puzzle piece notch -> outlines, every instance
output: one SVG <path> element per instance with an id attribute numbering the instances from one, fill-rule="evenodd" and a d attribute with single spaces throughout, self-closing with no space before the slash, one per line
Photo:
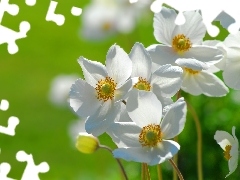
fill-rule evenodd
<path id="1" fill-rule="evenodd" d="M 54 1 L 51 1 L 50 3 L 46 17 L 46 21 L 52 21 L 54 22 L 59 26 L 63 25 L 65 21 L 65 17 L 63 15 L 59 14 L 55 14 L 55 10 L 57 6 L 58 2 Z"/>
<path id="2" fill-rule="evenodd" d="M 8 43 L 8 52 L 11 54 L 16 54 L 14 53 L 18 52 L 18 46 L 17 46 L 15 41 L 18 39 L 19 39 L 27 37 L 27 33 L 30 29 L 30 24 L 28 22 L 24 21 L 20 23 L 19 30 L 21 31 L 17 32 L 16 32 L 4 26 L 0 25 L 0 35 L 1 33 L 0 40 L 0 44 L 7 43 Z"/>
<path id="3" fill-rule="evenodd" d="M 38 174 L 41 173 L 45 173 L 49 171 L 49 166 L 47 162 L 43 162 L 38 165 L 35 165 L 32 154 L 28 154 L 24 151 L 18 151 L 16 155 L 16 159 L 20 162 L 27 162 L 27 165 L 25 169 L 21 178 L 21 180 L 30 180 L 28 179 L 35 180 L 40 180 Z"/>
<path id="4" fill-rule="evenodd" d="M 29 6 L 34 6 L 36 4 L 36 0 L 25 0 L 25 3 Z"/>
<path id="5" fill-rule="evenodd" d="M 5 111 L 9 108 L 9 102 L 7 100 L 3 99 L 2 98 L 0 105 L 0 110 Z"/>
<path id="6" fill-rule="evenodd" d="M 7 162 L 2 162 L 0 165 L 0 179 L 3 180 L 16 180 L 8 177 L 7 178 L 8 173 L 9 173 L 11 168 L 10 164 L 6 163 Z"/>
<path id="7" fill-rule="evenodd" d="M 9 4 L 9 0 L 1 0 L 0 3 L 0 25 L 4 14 L 4 12 L 8 12 L 10 14 L 14 16 L 18 14 L 19 10 L 19 7 L 15 4 Z"/>
<path id="8" fill-rule="evenodd" d="M 77 7 L 74 7 L 74 5 L 71 9 L 71 14 L 75 16 L 80 16 L 82 13 L 82 9 Z"/>
<path id="9" fill-rule="evenodd" d="M 200 10 L 203 18 L 203 22 L 205 23 L 207 30 L 210 36 L 214 37 L 218 35 L 219 31 L 218 27 L 217 27 L 211 24 L 219 14 L 223 11 L 224 11 L 233 18 L 236 22 L 228 26 L 228 31 L 233 34 L 237 32 L 239 30 L 240 26 L 240 17 L 239 10 L 236 8 L 240 6 L 240 1 L 238 0 L 232 0 L 230 4 L 227 0 L 221 0 L 217 1 L 217 5 L 216 6 L 216 1 L 200 0 L 202 1 L 182 0 L 156 0 L 152 3 L 151 8 L 151 10 L 156 13 L 160 11 L 164 3 L 170 6 L 179 11 L 179 13 L 176 19 L 175 23 L 178 25 L 185 23 L 185 19 L 182 13 L 185 11 Z"/>
<path id="10" fill-rule="evenodd" d="M 12 136 L 16 135 L 15 134 L 15 129 L 16 127 L 19 123 L 19 119 L 16 117 L 15 116 L 11 116 L 8 120 L 8 126 L 6 127 L 0 126 L 0 133 L 6 134 Z"/>

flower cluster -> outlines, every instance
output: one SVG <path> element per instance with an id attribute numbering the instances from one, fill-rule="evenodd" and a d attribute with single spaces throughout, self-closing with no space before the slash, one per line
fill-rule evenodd
<path id="1" fill-rule="evenodd" d="M 112 139 L 119 148 L 112 151 L 115 158 L 120 158 L 130 161 L 145 163 L 149 165 L 154 165 L 159 164 L 173 157 L 180 150 L 180 145 L 172 139 L 183 131 L 186 119 L 187 104 L 183 98 L 179 96 L 181 90 L 196 96 L 202 94 L 212 97 L 221 97 L 226 95 L 229 91 L 225 83 L 231 88 L 236 89 L 240 89 L 240 33 L 233 35 L 229 35 L 223 42 L 213 41 L 202 41 L 206 33 L 206 28 L 203 22 L 202 17 L 198 11 L 190 11 L 182 13 L 187 21 L 182 25 L 176 25 L 175 21 L 177 14 L 175 10 L 163 7 L 159 13 L 155 13 L 153 25 L 155 38 L 161 44 L 153 44 L 146 48 L 140 43 L 135 43 L 132 48 L 130 53 L 128 54 L 119 46 L 115 44 L 111 46 L 107 53 L 105 66 L 98 62 L 89 60 L 83 57 L 78 58 L 78 62 L 82 69 L 85 79 L 78 79 L 72 86 L 70 92 L 70 105 L 77 114 L 81 117 L 86 118 L 85 125 L 86 132 L 94 136 L 98 136 L 106 132 Z M 233 137 L 222 131 L 217 131 L 214 137 L 220 145 L 225 151 L 224 155 L 229 162 L 230 174 L 236 169 L 238 157 L 238 142 L 233 128 Z M 223 71 L 223 78 L 224 82 L 214 73 L 221 70 Z"/>

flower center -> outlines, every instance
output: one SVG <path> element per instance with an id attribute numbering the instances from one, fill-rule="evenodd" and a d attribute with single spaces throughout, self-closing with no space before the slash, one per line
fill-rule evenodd
<path id="1" fill-rule="evenodd" d="M 223 152 L 224 156 L 225 159 L 228 160 L 233 156 L 230 156 L 230 151 L 232 146 L 231 145 L 227 145 L 225 148 L 225 151 Z"/>
<path id="2" fill-rule="evenodd" d="M 112 100 L 114 96 L 114 91 L 115 93 L 117 83 L 115 83 L 113 79 L 109 77 L 104 78 L 106 79 L 102 79 L 98 81 L 98 83 L 95 88 L 97 92 L 97 99 L 101 100 L 106 101 L 110 99 Z"/>
<path id="3" fill-rule="evenodd" d="M 105 32 L 110 30 L 112 26 L 113 25 L 109 22 L 105 22 L 101 25 L 103 26 L 101 27 L 104 32 L 105 30 Z"/>
<path id="4" fill-rule="evenodd" d="M 139 136 L 139 142 L 143 145 L 141 146 L 155 147 L 158 143 L 162 141 L 162 135 L 160 127 L 160 125 L 157 125 L 151 124 L 147 126 L 145 126 L 143 127 L 141 132 Z"/>
<path id="5" fill-rule="evenodd" d="M 179 34 L 175 36 L 172 41 L 172 46 L 175 51 L 180 54 L 182 54 L 187 51 L 192 47 L 192 44 L 190 40 L 186 36 L 182 34 Z"/>
<path id="6" fill-rule="evenodd" d="M 138 81 L 133 87 L 140 90 L 150 91 L 151 87 L 150 83 L 144 78 L 140 77 L 139 76 Z"/>
<path id="7" fill-rule="evenodd" d="M 183 68 L 186 73 L 193 74 L 194 75 L 199 73 L 200 71 L 189 69 L 191 68 Z"/>

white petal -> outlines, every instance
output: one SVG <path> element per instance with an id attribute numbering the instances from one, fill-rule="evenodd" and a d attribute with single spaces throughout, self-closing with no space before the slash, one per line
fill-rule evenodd
<path id="1" fill-rule="evenodd" d="M 206 28 L 202 20 L 202 16 L 198 13 L 200 12 L 192 11 L 187 11 L 183 13 L 185 17 L 186 21 L 183 25 L 177 26 L 176 27 L 173 33 L 174 36 L 179 34 L 183 34 L 188 38 L 189 38 L 192 44 L 198 44 L 202 42 L 203 38 L 204 37 L 206 32 Z"/>
<path id="2" fill-rule="evenodd" d="M 182 82 L 182 78 L 183 72 L 182 68 L 181 68 L 177 66 L 172 66 L 168 64 L 169 65 L 166 65 L 162 66 L 153 73 L 151 83 L 154 86 L 158 86 L 162 94 L 162 96 L 167 97 L 171 97 L 180 89 Z M 153 88 L 153 92 L 155 93 L 155 88 Z"/>
<path id="3" fill-rule="evenodd" d="M 186 108 L 186 104 L 183 98 L 179 98 L 175 103 L 171 105 L 171 107 L 167 112 L 162 121 L 160 125 L 164 140 L 165 139 L 169 139 L 173 138 L 182 132 L 183 129 L 185 124 L 186 118 L 186 113 L 187 109 Z"/>
<path id="4" fill-rule="evenodd" d="M 151 70 L 152 62 L 151 58 L 149 54 L 142 44 L 140 43 L 135 43 L 129 55 L 129 56 L 132 61 L 132 65 L 133 65 L 132 69 L 132 73 L 131 77 L 140 77 L 145 78 L 148 80 L 151 74 Z"/>
<path id="5" fill-rule="evenodd" d="M 194 95 L 205 94 L 203 95 L 214 97 L 220 97 L 226 95 L 229 91 L 227 87 L 225 85 L 216 75 L 209 73 L 205 71 L 202 71 L 196 74 L 185 73 L 183 80 L 182 89 L 187 92 Z"/>
<path id="6" fill-rule="evenodd" d="M 215 47 L 200 45 L 198 46 L 196 45 L 192 47 L 189 51 L 185 52 L 183 59 L 184 58 L 189 58 L 193 59 L 193 58 L 200 61 L 204 62 L 210 65 L 218 63 L 219 61 L 223 59 L 223 52 Z"/>
<path id="7" fill-rule="evenodd" d="M 176 52 L 174 52 L 173 48 L 169 46 L 161 45 L 152 45 L 147 48 L 147 49 L 150 55 L 153 62 L 157 64 L 162 65 L 168 64 L 175 65 L 175 62 L 177 58 L 179 58 Z"/>
<path id="8" fill-rule="evenodd" d="M 224 43 L 227 47 L 231 47 L 240 48 L 240 32 L 236 33 L 238 34 L 230 34 L 225 38 Z"/>
<path id="9" fill-rule="evenodd" d="M 113 141 L 119 148 L 124 147 L 142 147 L 139 141 L 139 135 L 141 131 L 141 128 L 136 125 L 136 123 L 132 122 L 118 122 L 111 124 L 107 130 L 108 135 L 109 134 Z"/>
<path id="10" fill-rule="evenodd" d="M 225 150 L 225 147 L 228 145 L 230 145 L 234 143 L 234 139 L 228 132 L 224 131 L 216 131 L 215 136 L 214 134 L 214 138 L 223 150 Z"/>
<path id="11" fill-rule="evenodd" d="M 80 65 L 82 69 L 85 79 L 91 86 L 96 87 L 97 82 L 101 79 L 105 79 L 105 78 L 107 75 L 106 69 L 104 65 L 99 62 L 87 60 L 86 58 L 82 57 L 81 56 L 78 60 L 78 62 Z"/>
<path id="12" fill-rule="evenodd" d="M 135 147 L 131 147 L 133 148 L 119 148 L 113 151 L 113 156 L 116 158 L 121 158 L 127 161 L 132 161 L 144 163 L 149 163 L 151 158 L 149 153 L 148 152 L 149 148 Z"/>
<path id="13" fill-rule="evenodd" d="M 129 80 L 125 82 L 122 86 L 117 89 L 116 89 L 114 97 L 114 100 L 115 102 L 126 98 L 127 93 L 131 90 L 132 86 L 133 86 L 132 79 L 129 79 Z"/>
<path id="14" fill-rule="evenodd" d="M 121 86 L 130 76 L 132 71 L 132 63 L 128 55 L 123 49 L 116 45 L 112 45 L 114 46 L 111 46 L 107 54 L 106 66 L 108 74 L 108 76 L 109 76 L 114 79 L 117 84 L 117 87 Z"/>
<path id="15" fill-rule="evenodd" d="M 186 67 L 186 68 L 190 68 L 190 69 L 199 71 L 206 70 L 209 68 L 209 65 L 204 62 L 199 61 L 195 59 L 190 59 L 190 58 L 188 59 L 184 58 L 180 58 L 176 60 L 176 64 L 177 64 L 183 68 Z"/>
<path id="16" fill-rule="evenodd" d="M 232 129 L 232 134 L 234 139 L 234 143 L 230 145 L 232 145 L 230 152 L 230 155 L 231 157 L 228 162 L 229 170 L 230 171 L 228 175 L 225 177 L 227 177 L 236 170 L 236 169 L 238 165 L 238 161 L 239 149 L 239 145 L 238 140 L 235 134 L 235 126 L 233 126 Z"/>
<path id="17" fill-rule="evenodd" d="M 161 92 L 158 86 L 153 86 L 153 90 L 152 91 L 157 97 L 160 102 L 161 102 L 162 106 L 163 107 L 173 103 L 173 100 L 169 97 L 164 97 Z"/>
<path id="18" fill-rule="evenodd" d="M 148 153 L 151 155 L 151 161 L 147 164 L 151 165 L 154 165 L 159 164 L 167 160 L 172 158 L 179 150 L 180 149 L 180 145 L 176 142 L 169 140 L 163 140 L 162 142 L 158 144 L 158 146 L 153 148 L 151 152 Z"/>
<path id="19" fill-rule="evenodd" d="M 162 116 L 162 107 L 161 103 L 154 94 L 155 93 L 145 91 L 141 91 L 133 89 L 130 93 L 127 103 L 126 107 L 129 115 L 133 122 L 135 122 L 138 126 L 143 127 L 150 124 L 160 124 L 160 120 Z"/>
<path id="20" fill-rule="evenodd" d="M 72 86 L 69 94 L 70 96 L 70 105 L 73 109 L 79 116 L 86 117 L 90 115 L 94 114 L 99 107 L 101 103 L 96 97 L 96 90 L 90 85 L 83 80 L 82 79 L 78 79 Z"/>
<path id="21" fill-rule="evenodd" d="M 175 22 L 177 15 L 175 11 L 175 10 L 170 9 L 163 7 L 162 6 L 162 10 L 154 15 L 154 24 L 153 22 L 154 30 L 154 35 L 157 41 L 164 44 L 169 45 L 171 45 L 172 41 L 172 33 L 176 25 Z"/>
<path id="22" fill-rule="evenodd" d="M 240 90 L 240 61 L 238 62 L 229 62 L 226 67 L 224 71 L 223 72 L 223 77 L 224 81 L 226 84 L 228 86 L 234 89 L 239 90 Z"/>
<path id="23" fill-rule="evenodd" d="M 86 121 L 85 128 L 87 133 L 92 134 L 95 136 L 98 136 L 105 132 L 108 127 L 116 120 L 114 119 L 118 119 L 120 114 L 120 105 L 117 104 L 116 103 L 114 107 L 112 103 L 110 100 L 103 103 L 103 104 L 94 115 L 88 117 Z"/>

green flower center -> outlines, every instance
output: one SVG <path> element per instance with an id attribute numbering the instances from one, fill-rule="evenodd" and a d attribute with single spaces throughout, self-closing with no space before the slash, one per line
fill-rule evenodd
<path id="1" fill-rule="evenodd" d="M 140 90 L 150 91 L 151 87 L 150 83 L 144 78 L 140 77 L 139 76 L 138 81 L 133 87 Z"/>
<path id="2" fill-rule="evenodd" d="M 175 36 L 172 41 L 172 46 L 175 51 L 180 54 L 182 54 L 187 51 L 192 47 L 192 44 L 189 38 L 188 38 L 183 34 L 179 34 Z"/>
<path id="3" fill-rule="evenodd" d="M 114 97 L 115 92 L 117 84 L 118 83 L 115 83 L 113 79 L 109 77 L 104 78 L 106 79 L 102 79 L 97 83 L 95 88 L 97 92 L 97 99 L 101 100 L 106 101 L 110 99 L 112 100 Z"/>
<path id="4" fill-rule="evenodd" d="M 160 127 L 160 125 L 157 125 L 151 124 L 147 126 L 145 126 L 143 127 L 141 132 L 139 136 L 139 142 L 140 142 L 142 146 L 154 147 L 157 146 L 158 143 L 162 141 L 162 135 Z"/>

